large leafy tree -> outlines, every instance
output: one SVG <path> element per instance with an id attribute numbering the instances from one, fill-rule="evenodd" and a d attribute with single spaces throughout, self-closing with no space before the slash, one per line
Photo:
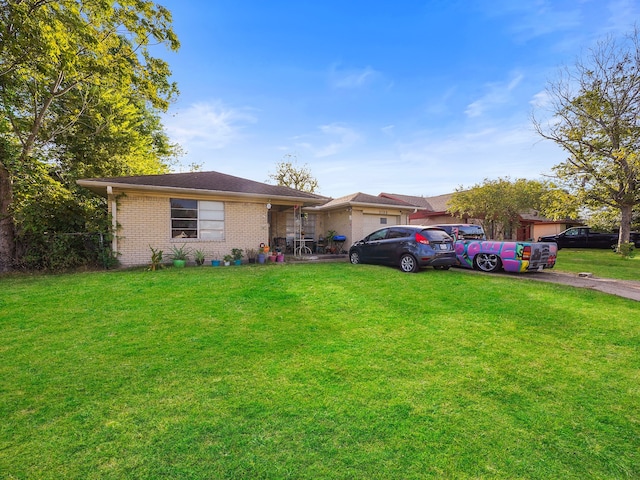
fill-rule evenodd
<path id="1" fill-rule="evenodd" d="M 628 242 L 633 215 L 640 205 L 640 42 L 638 29 L 621 39 L 609 37 L 601 41 L 571 68 L 565 68 L 558 79 L 549 83 L 547 90 L 550 101 L 553 118 L 546 122 L 534 118 L 534 125 L 541 136 L 560 145 L 569 155 L 566 161 L 555 166 L 554 170 L 559 180 L 580 198 L 584 205 L 595 211 L 610 209 L 616 210 L 620 227 L 619 243 Z"/>
<path id="2" fill-rule="evenodd" d="M 497 238 L 511 237 L 520 225 L 521 214 L 535 210 L 552 218 L 560 218 L 576 216 L 577 205 L 571 196 L 551 183 L 524 179 L 517 179 L 513 181 L 508 178 L 500 178 L 496 180 L 485 179 L 483 183 L 467 188 L 460 187 L 456 190 L 448 204 L 448 213 L 461 218 L 473 218 L 480 222 L 485 230 L 491 236 Z"/>
<path id="3" fill-rule="evenodd" d="M 307 165 L 299 166 L 297 162 L 297 157 L 292 154 L 286 154 L 282 161 L 276 163 L 276 172 L 269 175 L 269 179 L 273 180 L 277 185 L 284 186 L 311 193 L 315 193 L 319 187 L 317 179 L 313 175 Z"/>
<path id="4" fill-rule="evenodd" d="M 171 26 L 171 17 L 168 10 L 147 0 L 0 0 L 0 147 L 0 271 L 7 270 L 16 257 L 16 218 L 28 218 L 28 206 L 33 204 L 33 192 L 57 192 L 50 197 L 62 205 L 74 194 L 73 180 L 79 176 L 155 172 L 167 169 L 162 157 L 172 153 L 155 112 L 165 110 L 178 89 L 169 80 L 170 71 L 166 62 L 152 56 L 148 48 L 160 42 L 175 50 L 180 46 Z"/>

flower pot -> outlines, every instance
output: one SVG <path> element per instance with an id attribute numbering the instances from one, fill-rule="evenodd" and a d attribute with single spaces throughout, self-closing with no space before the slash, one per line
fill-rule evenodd
<path id="1" fill-rule="evenodd" d="M 276 261 L 279 262 L 284 262 L 284 254 L 278 254 L 276 257 Z"/>
<path id="2" fill-rule="evenodd" d="M 211 260 L 211 265 L 215 267 L 220 266 L 220 260 Z"/>
<path id="3" fill-rule="evenodd" d="M 277 258 L 277 256 L 275 255 L 269 255 L 268 259 L 270 260 L 268 261 L 275 262 Z"/>
<path id="4" fill-rule="evenodd" d="M 186 260 L 173 259 L 173 266 L 179 268 L 184 268 L 186 264 Z"/>
<path id="5" fill-rule="evenodd" d="M 229 261 L 224 261 L 224 266 L 230 266 L 231 262 Z"/>
<path id="6" fill-rule="evenodd" d="M 259 264 L 264 264 L 266 258 L 264 253 L 259 253 L 257 259 Z"/>
<path id="7" fill-rule="evenodd" d="M 236 259 L 238 260 L 234 260 L 234 264 L 236 265 L 240 265 L 242 264 L 242 260 L 240 259 Z"/>

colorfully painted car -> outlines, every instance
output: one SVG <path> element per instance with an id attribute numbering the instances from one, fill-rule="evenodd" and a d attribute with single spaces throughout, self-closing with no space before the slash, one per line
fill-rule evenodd
<path id="1" fill-rule="evenodd" d="M 397 266 L 404 272 L 417 272 L 420 268 L 429 266 L 439 269 L 446 270 L 457 263 L 454 247 L 454 241 L 445 231 L 439 228 L 411 225 L 397 225 L 377 230 L 352 245 L 349 251 L 349 259 L 352 264 L 369 263 L 392 265 Z"/>
<path id="2" fill-rule="evenodd" d="M 554 267 L 556 261 L 558 246 L 553 242 L 503 241 L 487 240 L 481 226 L 469 224 L 436 225 L 444 229 L 455 239 L 455 250 L 459 267 L 471 268 L 487 272 L 495 272 L 501 269 L 507 272 L 517 272 L 540 271 Z"/>

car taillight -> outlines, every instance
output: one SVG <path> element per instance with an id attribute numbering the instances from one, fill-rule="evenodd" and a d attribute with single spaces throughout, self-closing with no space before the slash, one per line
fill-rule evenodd
<path id="1" fill-rule="evenodd" d="M 531 246 L 524 246 L 523 250 L 522 259 L 525 260 L 530 260 L 531 256 Z"/>
<path id="2" fill-rule="evenodd" d="M 415 237 L 417 242 L 421 244 L 428 245 L 430 244 L 429 240 L 425 237 L 419 233 L 418 234 L 417 232 Z"/>

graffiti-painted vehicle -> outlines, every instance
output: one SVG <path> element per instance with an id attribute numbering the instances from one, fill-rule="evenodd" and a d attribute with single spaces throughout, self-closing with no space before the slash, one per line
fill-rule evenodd
<path id="1" fill-rule="evenodd" d="M 455 241 L 455 248 L 458 265 L 462 267 L 471 268 L 487 272 L 495 272 L 501 269 L 508 272 L 518 272 L 539 271 L 554 267 L 556 261 L 558 246 L 553 242 L 505 241 L 488 240 L 481 226 L 470 224 L 435 225 L 445 230 Z"/>

